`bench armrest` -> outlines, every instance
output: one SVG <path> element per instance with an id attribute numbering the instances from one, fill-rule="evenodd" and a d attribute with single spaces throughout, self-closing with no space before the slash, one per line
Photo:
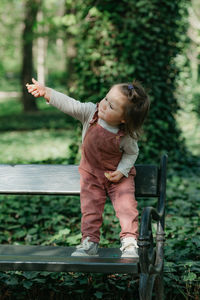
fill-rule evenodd
<path id="1" fill-rule="evenodd" d="M 162 227 L 163 215 L 158 213 L 156 209 L 152 207 L 146 207 L 143 211 L 141 221 L 140 232 L 138 241 L 140 258 L 140 264 L 141 272 L 151 274 L 157 274 L 161 272 L 163 267 L 163 263 L 164 257 L 163 253 L 164 237 L 164 231 Z M 156 240 L 154 244 L 154 241 L 152 229 L 152 220 L 157 221 Z M 153 247 L 156 242 L 156 248 Z"/>
<path id="2" fill-rule="evenodd" d="M 139 248 L 140 260 L 140 264 L 141 272 L 151 274 L 157 274 L 161 273 L 163 269 L 164 255 L 164 241 L 165 211 L 166 186 L 166 175 L 167 159 L 167 155 L 163 155 L 161 159 L 160 169 L 159 172 L 160 172 L 159 193 L 157 209 L 150 207 L 145 207 L 142 213 L 140 230 L 138 242 Z M 156 236 L 156 240 L 154 244 L 154 241 L 152 229 L 152 221 L 157 221 Z M 153 245 L 156 244 L 156 247 Z"/>

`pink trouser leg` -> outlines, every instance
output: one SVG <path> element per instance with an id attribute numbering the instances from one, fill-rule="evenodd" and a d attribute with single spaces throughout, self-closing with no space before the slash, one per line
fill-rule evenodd
<path id="1" fill-rule="evenodd" d="M 82 214 L 81 225 L 82 237 L 83 241 L 86 237 L 90 237 L 90 240 L 94 242 L 99 242 L 100 238 L 100 228 L 102 224 L 102 216 L 106 199 L 106 192 L 104 187 L 99 181 L 97 177 L 92 175 L 88 173 L 81 169 L 81 198 L 80 196 L 81 202 L 81 210 Z"/>
<path id="2" fill-rule="evenodd" d="M 119 219 L 121 227 L 120 238 L 128 237 L 132 236 L 137 239 L 138 235 L 138 219 L 137 200 L 136 202 L 134 191 L 135 193 L 134 177 L 130 174 L 128 178 L 124 177 L 122 179 L 118 184 L 113 183 L 108 186 L 108 193 L 111 200 L 116 213 L 116 215 Z"/>

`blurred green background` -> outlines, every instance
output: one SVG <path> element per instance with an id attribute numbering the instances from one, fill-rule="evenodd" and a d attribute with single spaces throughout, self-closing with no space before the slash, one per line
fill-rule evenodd
<path id="1" fill-rule="evenodd" d="M 2 0 L 0 4 L 0 163 L 78 163 L 80 159 L 81 127 L 77 121 L 46 104 L 43 99 L 35 99 L 27 93 L 25 85 L 33 76 L 46 85 L 82 101 L 97 102 L 101 100 L 112 84 L 130 81 L 136 79 L 140 80 L 149 93 L 151 100 L 151 110 L 144 128 L 144 133 L 139 142 L 140 154 L 137 163 L 158 163 L 162 153 L 167 153 L 169 157 L 166 220 L 165 283 L 165 296 L 171 299 L 199 299 L 199 276 L 200 272 L 199 255 L 200 156 L 200 0 L 151 0 L 125 0 L 117 2 L 110 0 L 101 1 L 61 0 Z M 64 245 L 74 245 L 80 242 L 80 207 L 78 198 L 20 197 L 0 196 L 1 222 L 0 243 L 22 243 Z M 126 299 L 133 294 L 138 300 L 138 281 L 130 276 L 66 274 L 60 274 L 21 272 L 0 272 L 0 298 L 8 299 L 36 299 Z M 106 205 L 101 241 L 102 246 L 119 246 L 119 225 L 109 201 Z M 146 198 L 139 203 L 140 212 L 147 202 Z"/>

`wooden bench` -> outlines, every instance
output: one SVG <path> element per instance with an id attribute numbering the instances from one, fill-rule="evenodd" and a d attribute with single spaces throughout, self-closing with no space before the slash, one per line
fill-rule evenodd
<path id="1" fill-rule="evenodd" d="M 138 243 L 139 247 L 139 259 L 129 258 L 121 258 L 121 251 L 117 248 L 100 248 L 99 253 L 99 257 L 72 257 L 71 254 L 76 248 L 72 247 L 11 245 L 0 245 L 0 271 L 18 270 L 23 271 L 77 272 L 118 273 L 130 273 L 140 277 L 139 291 L 141 300 L 152 299 L 153 287 L 155 291 L 156 299 L 164 300 L 163 279 L 163 263 L 164 257 L 163 253 L 164 241 L 165 200 L 166 188 L 166 175 L 167 155 L 162 156 L 160 166 L 152 165 L 136 165 L 136 169 L 137 173 L 135 181 L 136 185 L 136 197 L 153 197 L 158 199 L 157 204 L 157 208 L 149 207 L 144 208 L 141 218 L 140 230 Z M 7 194 L 46 195 L 79 195 L 80 191 L 79 180 L 78 166 L 72 165 L 40 165 L 36 164 L 24 165 L 14 165 L 0 164 L 0 194 Z M 152 221 L 157 221 L 156 238 L 153 237 L 152 230 Z"/>

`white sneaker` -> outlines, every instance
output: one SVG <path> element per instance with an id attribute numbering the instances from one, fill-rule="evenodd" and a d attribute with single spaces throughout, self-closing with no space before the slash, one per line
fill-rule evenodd
<path id="1" fill-rule="evenodd" d="M 98 243 L 97 243 L 90 241 L 89 242 L 90 237 L 86 237 L 80 245 L 76 246 L 76 250 L 70 255 L 73 256 L 98 256 Z"/>
<path id="2" fill-rule="evenodd" d="M 139 257 L 138 252 L 138 247 L 136 239 L 133 237 L 127 237 L 122 239 L 121 238 L 121 243 L 122 245 L 120 249 L 122 252 L 121 258 L 122 257 L 130 257 L 137 258 Z"/>

